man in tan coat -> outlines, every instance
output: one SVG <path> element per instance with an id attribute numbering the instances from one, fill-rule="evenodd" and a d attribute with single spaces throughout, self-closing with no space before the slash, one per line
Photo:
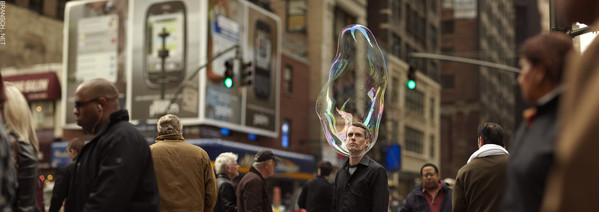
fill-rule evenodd
<path id="1" fill-rule="evenodd" d="M 217 189 L 215 176 L 211 166 L 208 154 L 201 148 L 186 142 L 182 136 L 182 126 L 178 117 L 171 114 L 167 114 L 159 119 L 157 124 L 158 136 L 156 139 L 156 143 L 150 146 L 156 175 L 160 200 L 161 211 L 212 211 L 217 200 Z"/>
<path id="2" fill-rule="evenodd" d="M 599 89 L 599 39 L 595 39 L 581 56 L 574 56 L 570 58 L 569 65 L 565 72 L 564 81 L 565 90 L 561 104 L 559 114 L 561 128 L 556 145 L 554 168 L 548 177 L 547 188 L 543 205 L 541 211 L 597 211 L 596 193 L 599 185 L 592 180 L 599 179 L 599 164 L 596 156 L 599 149 L 599 143 L 597 139 L 597 131 L 599 127 L 599 97 L 598 93 Z M 570 22 L 580 22 L 589 25 L 594 24 L 595 28 L 599 20 L 599 1 L 593 0 L 558 0 L 557 4 L 561 17 L 565 18 Z"/>

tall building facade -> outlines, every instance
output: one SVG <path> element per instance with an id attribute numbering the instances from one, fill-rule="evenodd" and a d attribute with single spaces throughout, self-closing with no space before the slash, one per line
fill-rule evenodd
<path id="1" fill-rule="evenodd" d="M 455 178 L 460 167 L 464 165 L 471 154 L 477 150 L 477 127 L 479 123 L 488 121 L 500 124 L 504 129 L 505 134 L 504 139 L 509 146 L 518 124 L 515 118 L 516 102 L 515 95 L 517 82 L 516 81 L 517 74 L 510 72 L 467 64 L 451 62 L 441 64 L 441 80 L 442 90 L 441 105 L 442 109 L 441 118 L 441 126 L 442 172 L 445 177 Z M 518 60 L 516 48 L 515 20 L 516 14 L 513 0 L 486 1 L 472 0 L 443 0 L 441 16 L 441 31 L 442 35 L 441 50 L 443 54 L 480 60 L 511 66 L 515 66 Z"/>
<path id="2" fill-rule="evenodd" d="M 310 102 L 310 113 L 308 114 L 309 124 L 309 145 L 311 150 L 311 154 L 315 155 L 320 159 L 329 160 L 335 165 L 340 166 L 343 158 L 336 153 L 328 144 L 322 130 L 319 119 L 315 112 L 315 102 L 323 86 L 327 81 L 331 64 L 334 60 L 337 48 L 337 39 L 341 31 L 346 25 L 357 24 L 367 25 L 366 17 L 366 12 L 367 0 L 305 0 L 306 4 L 306 56 L 310 63 L 310 74 L 309 81 L 311 85 L 308 91 Z"/>
<path id="3" fill-rule="evenodd" d="M 436 53 L 440 52 L 440 1 L 436 0 L 417 1 L 399 0 L 370 0 L 368 6 L 368 26 L 377 38 L 379 45 L 387 55 L 387 60 L 389 75 L 389 83 L 385 101 L 385 110 L 380 132 L 379 149 L 390 145 L 397 144 L 401 145 L 401 169 L 396 172 L 390 172 L 390 185 L 396 188 L 394 192 L 399 198 L 404 199 L 420 179 L 420 167 L 426 163 L 432 163 L 440 165 L 440 145 L 440 108 L 441 88 L 439 84 L 439 62 L 437 61 L 411 57 L 410 54 L 415 52 Z M 410 67 L 416 69 L 416 88 L 412 90 L 406 87 L 408 79 L 407 75 Z M 380 160 L 384 162 L 385 158 L 381 156 Z"/>

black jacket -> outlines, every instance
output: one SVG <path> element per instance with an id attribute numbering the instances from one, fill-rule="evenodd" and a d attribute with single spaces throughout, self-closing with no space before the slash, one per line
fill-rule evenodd
<path id="1" fill-rule="evenodd" d="M 430 212 L 431 210 L 426 199 L 422 190 L 422 183 L 419 183 L 410 193 L 406 199 L 404 205 L 400 211 L 405 212 Z M 441 192 L 444 192 L 444 196 L 440 208 L 440 212 L 452 212 L 452 189 L 448 188 L 443 182 L 442 184 Z"/>
<path id="2" fill-rule="evenodd" d="M 0 173 L 2 173 L 0 176 L 0 211 L 8 211 L 12 209 L 16 196 L 17 179 L 17 175 L 15 163 L 15 159 L 14 146 L 4 126 L 3 121 L 0 115 Z"/>
<path id="3" fill-rule="evenodd" d="M 389 194 L 388 189 L 387 176 L 385 168 L 365 155 L 356 166 L 357 170 L 351 176 L 349 172 L 349 160 L 347 160 L 342 167 L 338 170 L 335 181 L 334 196 L 332 207 L 332 211 L 347 212 L 351 211 L 360 212 L 372 211 L 377 212 L 387 212 Z"/>
<path id="4" fill-rule="evenodd" d="M 236 192 L 237 196 L 237 202 L 238 212 L 272 212 L 272 208 L 270 199 L 268 193 L 265 180 L 258 170 L 253 167 L 251 167 L 249 172 L 245 174 L 238 184 Z"/>
<path id="5" fill-rule="evenodd" d="M 235 187 L 234 183 L 230 180 L 226 174 L 219 174 L 217 176 L 218 196 L 216 204 L 213 212 L 237 212 L 236 202 Z"/>
<path id="6" fill-rule="evenodd" d="M 508 164 L 507 181 L 507 187 L 505 191 L 502 203 L 503 211 L 539 211 L 542 202 L 546 184 L 547 177 L 554 161 L 555 144 L 557 129 L 557 117 L 559 102 L 559 95 L 543 105 L 538 106 L 536 114 L 533 119 L 529 128 L 526 123 L 522 123 L 517 132 L 510 152 L 510 156 Z"/>
<path id="7" fill-rule="evenodd" d="M 326 180 L 323 176 L 317 176 L 316 178 L 306 183 L 302 188 L 300 196 L 298 202 L 299 207 L 305 209 L 310 212 L 330 212 L 333 196 L 333 185 Z"/>
<path id="8" fill-rule="evenodd" d="M 50 205 L 49 212 L 58 212 L 62 206 L 63 202 L 68 195 L 70 178 L 72 172 L 74 168 L 74 163 L 71 162 L 58 169 L 54 186 L 52 192 L 52 196 Z"/>
<path id="9" fill-rule="evenodd" d="M 36 150 L 33 145 L 29 142 L 22 141 L 13 131 L 8 134 L 17 142 L 18 153 L 17 162 L 18 163 L 17 174 L 18 186 L 16 190 L 16 201 L 13 208 L 14 211 L 25 212 L 39 211 L 36 201 L 38 181 L 38 163 Z"/>
<path id="10" fill-rule="evenodd" d="M 69 196 L 66 202 L 66 212 L 94 211 L 109 211 L 113 212 L 130 211 L 159 212 L 160 208 L 158 192 L 151 154 L 148 144 L 138 130 L 128 122 L 129 117 L 126 110 L 120 110 L 110 115 L 109 119 L 99 134 L 83 147 L 75 162 L 76 166 L 73 175 L 69 190 Z"/>

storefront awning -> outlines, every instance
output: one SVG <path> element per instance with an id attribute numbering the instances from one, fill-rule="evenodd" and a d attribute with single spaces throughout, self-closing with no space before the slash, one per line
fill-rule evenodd
<path id="1" fill-rule="evenodd" d="M 277 165 L 274 177 L 287 178 L 306 180 L 312 179 L 316 168 L 314 156 L 268 148 L 218 139 L 187 139 L 186 141 L 192 144 L 202 147 L 208 154 L 213 165 L 217 156 L 224 152 L 232 152 L 238 155 L 239 157 L 240 172 L 248 172 L 253 162 L 253 157 L 259 150 L 266 149 L 273 151 L 274 154 L 284 161 L 278 164 Z M 53 142 L 52 146 L 51 167 L 55 168 L 60 167 L 70 162 L 66 148 L 68 142 Z"/>
<path id="2" fill-rule="evenodd" d="M 229 141 L 218 139 L 187 139 L 188 142 L 201 147 L 207 152 L 211 160 L 214 161 L 218 155 L 224 152 L 233 152 L 239 156 L 240 172 L 247 172 L 252 164 L 253 162 L 253 156 L 259 151 L 265 149 L 271 150 L 274 154 L 283 160 L 283 162 L 278 164 L 275 170 L 275 177 L 282 177 L 307 180 L 312 178 L 316 168 L 314 156 L 292 152 L 285 151 L 258 146 Z"/>
<path id="3" fill-rule="evenodd" d="M 24 95 L 28 101 L 48 100 L 52 100 L 59 99 L 61 95 L 60 83 L 55 72 L 42 72 L 44 73 L 27 74 L 21 75 L 3 76 L 3 80 L 9 82 L 13 83 Z"/>

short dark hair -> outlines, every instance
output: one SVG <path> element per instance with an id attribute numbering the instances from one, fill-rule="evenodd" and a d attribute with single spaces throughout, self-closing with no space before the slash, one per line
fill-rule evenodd
<path id="1" fill-rule="evenodd" d="M 481 123 L 478 127 L 478 136 L 482 138 L 483 142 L 483 144 L 495 144 L 500 146 L 505 147 L 505 144 L 503 140 L 504 136 L 504 132 L 501 126 L 498 124 L 490 122 L 483 122 L 485 123 Z"/>
<path id="2" fill-rule="evenodd" d="M 332 171 L 332 164 L 328 161 L 320 161 L 317 166 L 320 171 L 320 176 L 329 176 Z"/>
<path id="3" fill-rule="evenodd" d="M 369 128 L 364 124 L 360 122 L 351 122 L 350 126 L 353 126 L 361 128 L 364 130 L 364 135 L 366 140 L 371 140 L 371 134 Z"/>
<path id="4" fill-rule="evenodd" d="M 425 167 L 429 167 L 429 166 L 434 168 L 436 174 L 439 174 L 439 171 L 437 166 L 431 163 L 427 163 L 423 165 L 420 170 L 420 174 L 422 177 L 423 170 Z"/>

